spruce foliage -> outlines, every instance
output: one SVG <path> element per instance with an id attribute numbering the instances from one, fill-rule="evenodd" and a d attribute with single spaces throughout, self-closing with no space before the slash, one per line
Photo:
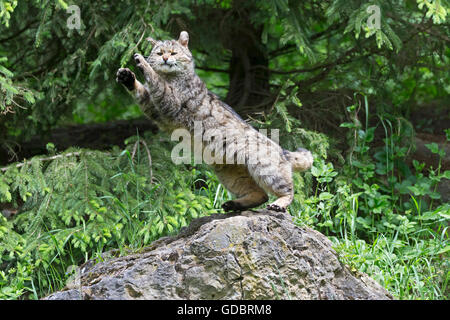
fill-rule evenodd
<path id="1" fill-rule="evenodd" d="M 11 221 L 1 216 L 0 242 L 1 266 L 1 298 L 33 297 L 37 298 L 63 287 L 68 277 L 66 272 L 70 266 L 77 266 L 89 259 L 101 259 L 101 254 L 111 249 L 138 250 L 161 236 L 173 234 L 193 219 L 217 210 L 219 203 L 215 203 L 213 195 L 204 188 L 195 189 L 196 182 L 207 180 L 207 186 L 217 182 L 209 171 L 177 166 L 170 162 L 170 141 L 160 141 L 158 135 L 150 138 L 159 142 L 150 145 L 153 159 L 149 158 L 147 150 L 139 146 L 145 137 L 136 136 L 127 140 L 129 148 L 122 150 L 115 148 L 108 153 L 97 151 L 71 149 L 52 160 L 41 156 L 35 157 L 19 168 L 12 164 L 0 177 L 0 191 L 2 202 L 7 201 L 13 206 L 22 203 L 21 212 Z M 27 283 L 15 283 L 16 278 Z M 150 178 L 149 169 L 153 172 Z"/>
<path id="2" fill-rule="evenodd" d="M 138 118 L 142 114 L 127 92 L 115 83 L 115 73 L 119 67 L 135 68 L 131 58 L 135 51 L 147 56 L 151 48 L 146 38 L 176 38 L 181 30 L 188 30 L 197 71 L 209 88 L 228 102 L 237 101 L 232 107 L 257 128 L 279 129 L 281 146 L 292 151 L 301 146 L 314 152 L 315 163 L 310 172 L 295 176 L 295 198 L 289 209 L 297 224 L 310 226 L 324 233 L 333 241 L 342 261 L 356 270 L 367 272 L 399 299 L 448 299 L 449 260 L 448 223 L 450 207 L 438 188 L 450 178 L 445 162 L 450 133 L 444 122 L 448 113 L 450 86 L 450 62 L 448 16 L 450 5 L 448 0 L 381 1 L 341 0 L 276 0 L 134 1 L 0 0 L 0 164 L 0 233 L 0 299 L 37 299 L 65 286 L 73 268 L 91 259 L 102 261 L 106 253 L 119 254 L 139 250 L 161 236 L 174 234 L 194 218 L 221 210 L 220 205 L 231 197 L 206 166 L 175 165 L 169 160 L 173 144 L 166 136 L 147 132 L 127 139 L 124 147 L 113 147 L 101 151 L 74 147 L 59 151 L 47 134 L 52 129 L 74 124 Z M 441 144 L 434 142 L 425 144 L 437 162 L 431 165 L 413 157 L 416 131 L 439 136 Z M 21 148 L 34 135 L 47 145 L 48 153 L 22 159 Z M 71 4 L 80 8 L 80 29 L 68 28 Z M 424 109 L 427 116 L 412 118 Z"/>

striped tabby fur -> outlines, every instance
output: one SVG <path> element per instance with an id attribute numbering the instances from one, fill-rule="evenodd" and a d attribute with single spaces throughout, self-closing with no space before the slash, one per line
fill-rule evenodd
<path id="1" fill-rule="evenodd" d="M 164 131 L 170 131 L 182 127 L 194 133 L 194 123 L 201 123 L 204 133 L 209 132 L 214 138 L 203 140 L 202 148 L 211 152 L 215 159 L 220 158 L 224 160 L 211 164 L 221 182 L 237 199 L 226 202 L 221 206 L 227 211 L 242 210 L 258 206 L 268 201 L 268 193 L 277 196 L 277 200 L 267 206 L 270 209 L 284 212 L 293 199 L 292 171 L 303 171 L 309 169 L 313 162 L 312 154 L 306 149 L 299 149 L 295 152 L 284 150 L 277 144 L 242 120 L 232 109 L 215 95 L 208 91 L 205 84 L 195 73 L 193 56 L 188 48 L 189 33 L 182 31 L 178 40 L 155 41 L 149 38 L 153 45 L 151 55 L 146 60 L 141 54 L 134 54 L 134 61 L 145 77 L 145 85 L 138 81 L 133 72 L 126 68 L 118 69 L 117 80 L 133 93 L 145 115 L 157 122 Z M 217 139 L 221 134 L 225 137 Z"/>

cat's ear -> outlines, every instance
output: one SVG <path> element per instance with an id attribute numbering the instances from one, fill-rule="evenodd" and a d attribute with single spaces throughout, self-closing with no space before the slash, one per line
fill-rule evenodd
<path id="1" fill-rule="evenodd" d="M 150 37 L 147 37 L 146 40 L 150 42 L 151 42 L 152 46 L 155 46 L 157 42 L 157 41 Z"/>
<path id="2" fill-rule="evenodd" d="M 188 46 L 189 39 L 189 35 L 186 31 L 182 31 L 180 34 L 178 41 L 180 44 L 186 47 Z"/>

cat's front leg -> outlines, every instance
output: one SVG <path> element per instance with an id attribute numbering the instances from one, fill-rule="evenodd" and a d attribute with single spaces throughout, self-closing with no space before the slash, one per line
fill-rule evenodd
<path id="1" fill-rule="evenodd" d="M 136 65 L 141 71 L 144 75 L 146 81 L 151 85 L 158 81 L 158 76 L 152 68 L 141 54 L 137 53 L 133 55 Z"/>
<path id="2" fill-rule="evenodd" d="M 135 75 L 130 69 L 126 68 L 120 68 L 116 74 L 116 82 L 120 83 L 126 87 L 135 97 L 139 104 L 146 105 L 151 103 L 148 89 L 141 83 L 137 80 Z"/>
<path id="3" fill-rule="evenodd" d="M 150 93 L 153 99 L 160 100 L 165 96 L 167 84 L 153 69 L 142 55 L 136 53 L 133 57 L 135 61 L 136 65 L 142 72 L 149 87 Z"/>
<path id="4" fill-rule="evenodd" d="M 181 104 L 180 100 L 172 86 L 171 86 L 161 77 L 157 74 L 142 55 L 137 53 L 133 55 L 136 65 L 143 73 L 149 88 L 149 92 L 152 100 L 155 105 L 159 105 L 160 111 L 165 114 L 174 114 L 178 113 L 179 109 L 181 108 Z"/>

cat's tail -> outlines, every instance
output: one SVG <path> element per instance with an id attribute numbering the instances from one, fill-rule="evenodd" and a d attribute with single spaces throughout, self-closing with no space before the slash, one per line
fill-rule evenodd
<path id="1" fill-rule="evenodd" d="M 295 171 L 305 171 L 311 168 L 311 167 L 313 163 L 313 158 L 312 153 L 308 150 L 302 148 L 298 148 L 295 152 L 284 150 L 284 154 L 286 158 L 292 165 L 292 169 Z"/>

